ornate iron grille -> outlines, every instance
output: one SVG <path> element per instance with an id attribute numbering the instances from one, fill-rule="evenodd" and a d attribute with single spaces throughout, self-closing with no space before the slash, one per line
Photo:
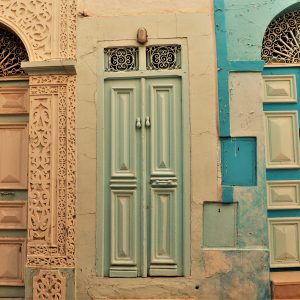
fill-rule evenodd
<path id="1" fill-rule="evenodd" d="M 138 70 L 139 66 L 138 61 L 138 48 L 136 47 L 124 47 L 120 48 L 106 48 L 104 49 L 105 59 L 105 71 L 111 71 L 115 72 L 122 71 L 133 71 Z"/>
<path id="2" fill-rule="evenodd" d="M 7 76 L 14 76 L 27 75 L 22 68 L 21 70 L 21 61 L 28 61 L 28 57 L 26 49 L 23 43 L 19 37 L 14 33 L 4 27 L 0 27 L 0 77 Z"/>
<path id="3" fill-rule="evenodd" d="M 150 46 L 146 48 L 146 68 L 149 70 L 155 70 L 176 69 L 180 69 L 181 67 L 181 46 L 179 45 L 156 45 L 154 46 Z"/>
<path id="4" fill-rule="evenodd" d="M 300 11 L 293 11 L 295 12 L 290 12 L 272 21 L 269 25 L 265 33 L 263 41 L 261 56 L 263 60 L 267 63 L 299 63 L 300 61 Z"/>

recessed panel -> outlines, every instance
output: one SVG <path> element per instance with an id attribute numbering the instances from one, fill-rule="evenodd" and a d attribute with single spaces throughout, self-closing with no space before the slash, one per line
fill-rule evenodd
<path id="1" fill-rule="evenodd" d="M 27 206 L 25 201 L 0 201 L 0 229 L 26 229 L 27 223 L 26 225 Z"/>
<path id="2" fill-rule="evenodd" d="M 299 193 L 300 189 L 300 181 L 267 181 L 267 189 L 268 209 L 299 209 L 300 207 Z"/>
<path id="3" fill-rule="evenodd" d="M 266 150 L 267 168 L 299 168 L 299 149 L 298 126 L 298 115 L 297 111 L 290 111 L 284 112 L 265 112 L 266 143 Z"/>
<path id="4" fill-rule="evenodd" d="M 0 189 L 27 189 L 27 170 L 28 148 L 28 136 L 27 123 L 18 123 L 0 123 Z"/>
<path id="5" fill-rule="evenodd" d="M 117 191 L 112 191 L 111 204 L 111 261 L 110 276 L 114 276 L 120 271 L 126 277 L 126 272 L 132 273 L 136 275 L 136 267 L 137 261 L 136 252 L 137 248 L 136 207 L 136 191 L 124 191 L 121 190 Z"/>
<path id="6" fill-rule="evenodd" d="M 24 285 L 24 275 L 25 253 L 25 238 L 8 238 L 0 237 L 0 280 L 0 285 Z"/>
<path id="7" fill-rule="evenodd" d="M 264 102 L 267 103 L 279 102 L 282 103 L 296 102 L 297 101 L 296 96 L 296 79 L 294 75 L 280 75 L 282 76 L 275 75 L 272 75 L 268 76 L 264 76 Z"/>
<path id="8" fill-rule="evenodd" d="M 299 250 L 299 231 L 300 219 L 285 218 L 287 219 L 269 219 L 270 241 L 270 253 L 271 267 L 278 267 L 299 266 L 300 264 L 299 257 L 300 259 Z"/>
<path id="9" fill-rule="evenodd" d="M 204 204 L 203 219 L 204 217 L 203 234 L 203 246 L 216 248 L 223 247 L 236 247 L 236 238 L 237 234 L 236 229 L 236 203 L 227 204 L 221 203 L 212 203 L 208 202 Z"/>
<path id="10" fill-rule="evenodd" d="M 5 87 L 1 87 L 0 90 L 0 114 L 21 114 L 28 113 L 28 105 L 29 99 L 28 92 L 28 88 L 19 88 Z"/>

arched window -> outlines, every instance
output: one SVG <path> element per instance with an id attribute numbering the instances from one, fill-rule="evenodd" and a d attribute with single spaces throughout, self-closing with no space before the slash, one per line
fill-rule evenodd
<path id="1" fill-rule="evenodd" d="M 264 61 L 269 64 L 276 63 L 300 63 L 300 10 L 296 11 L 290 12 L 274 19 L 269 25 L 265 33 L 263 41 L 261 56 Z"/>
<path id="2" fill-rule="evenodd" d="M 0 77 L 9 76 L 18 76 L 27 75 L 21 67 L 21 61 L 28 61 L 28 55 L 25 47 L 23 43 L 19 37 L 14 33 L 4 26 L 0 26 Z"/>

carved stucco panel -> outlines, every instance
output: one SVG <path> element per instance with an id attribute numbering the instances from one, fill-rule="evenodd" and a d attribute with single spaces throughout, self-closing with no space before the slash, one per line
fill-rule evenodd
<path id="1" fill-rule="evenodd" d="M 58 270 L 40 270 L 39 274 L 33 277 L 33 300 L 50 300 L 48 299 L 65 300 L 66 298 L 66 277 L 61 274 Z"/>
<path id="2" fill-rule="evenodd" d="M 75 200 L 75 85 L 75 76 L 61 75 L 49 75 L 47 76 L 31 76 L 30 81 L 30 110 L 29 175 L 29 198 L 28 207 L 29 211 L 28 230 L 28 246 L 27 265 L 32 266 L 74 267 L 74 236 Z"/>
<path id="3" fill-rule="evenodd" d="M 0 5 L 0 20 L 18 33 L 26 42 L 24 41 L 28 49 L 30 60 L 40 60 L 66 58 L 75 58 L 75 47 L 76 43 L 75 39 L 76 23 L 76 0 L 58 0 L 54 1 L 50 0 L 1 0 Z"/>

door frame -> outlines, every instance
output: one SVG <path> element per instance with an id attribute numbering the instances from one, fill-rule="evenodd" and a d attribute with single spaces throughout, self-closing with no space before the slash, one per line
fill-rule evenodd
<path id="1" fill-rule="evenodd" d="M 182 172 L 183 184 L 182 194 L 184 195 L 183 206 L 183 276 L 189 276 L 191 271 L 190 261 L 191 251 L 190 237 L 191 225 L 190 219 L 191 199 L 191 175 L 190 155 L 191 151 L 190 144 L 190 121 L 188 79 L 187 39 L 153 39 L 148 42 L 147 46 L 154 45 L 167 45 L 174 44 L 181 45 L 181 69 L 171 70 L 148 71 L 143 63 L 145 60 L 145 46 L 138 45 L 134 40 L 130 41 L 126 40 L 122 41 L 101 43 L 96 54 L 98 58 L 97 71 L 97 84 L 96 107 L 97 122 L 96 126 L 97 130 L 96 145 L 96 163 L 97 167 L 96 182 L 97 187 L 96 194 L 96 271 L 96 275 L 100 277 L 104 277 L 104 244 L 110 241 L 105 241 L 104 234 L 105 227 L 104 220 L 104 201 L 103 197 L 105 187 L 103 186 L 104 170 L 104 85 L 106 79 L 119 79 L 156 78 L 158 75 L 160 78 L 173 77 L 181 78 L 182 101 L 182 105 L 181 109 L 182 113 L 182 147 L 183 167 Z M 109 47 L 127 47 L 125 46 L 139 47 L 142 51 L 139 52 L 140 70 L 127 72 L 104 72 L 104 48 Z M 144 273 L 142 277 L 148 276 Z"/>

